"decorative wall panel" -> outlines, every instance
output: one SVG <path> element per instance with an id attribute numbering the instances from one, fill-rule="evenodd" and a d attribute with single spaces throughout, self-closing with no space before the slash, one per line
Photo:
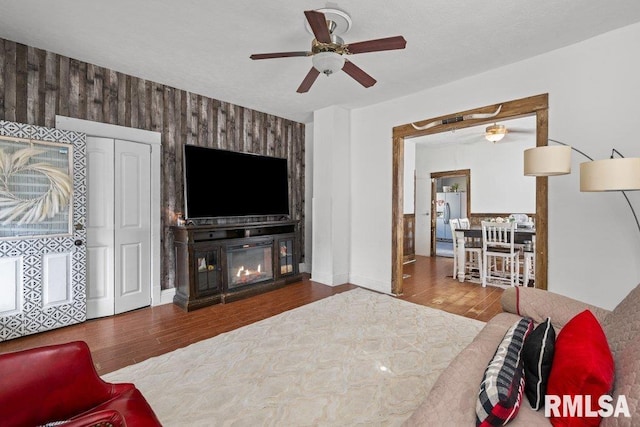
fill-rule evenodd
<path id="1" fill-rule="evenodd" d="M 8 262 L 19 258 L 20 270 L 13 275 L 0 277 L 0 287 L 14 289 L 14 295 L 5 295 L 3 290 L 2 297 L 18 302 L 17 310 L 10 310 L 0 313 L 0 341 L 18 337 L 81 322 L 86 319 L 86 255 L 85 251 L 86 231 L 84 227 L 86 215 L 86 187 L 85 134 L 48 128 L 0 120 L 0 137 L 20 138 L 27 140 L 58 142 L 72 147 L 73 159 L 72 176 L 73 184 L 72 207 L 72 228 L 69 233 L 64 235 L 35 237 L 31 236 L 0 240 L 0 260 Z M 62 276 L 66 282 L 62 284 L 57 283 Z M 84 243 L 78 246 L 73 243 L 77 240 Z"/>

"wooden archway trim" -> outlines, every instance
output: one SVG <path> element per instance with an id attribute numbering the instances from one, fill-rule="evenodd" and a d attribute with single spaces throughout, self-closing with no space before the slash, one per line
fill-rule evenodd
<path id="1" fill-rule="evenodd" d="M 414 123 L 419 127 L 435 121 L 442 121 L 446 123 L 421 130 L 416 128 L 410 123 L 393 127 L 392 148 L 392 272 L 392 293 L 398 295 L 402 293 L 403 268 L 403 205 L 404 184 L 403 180 L 404 172 L 404 143 L 406 139 L 433 134 L 515 118 L 536 115 L 536 146 L 546 146 L 548 142 L 548 93 L 534 96 L 437 117 L 427 119 Z M 548 177 L 536 177 L 536 287 L 547 290 L 547 257 L 548 237 L 547 228 L 548 206 Z M 460 120 L 464 116 L 495 112 L 501 105 L 500 111 L 497 115 L 488 119 L 474 119 Z"/>

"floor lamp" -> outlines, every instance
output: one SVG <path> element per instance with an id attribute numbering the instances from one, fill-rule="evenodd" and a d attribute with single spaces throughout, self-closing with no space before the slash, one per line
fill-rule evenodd
<path id="1" fill-rule="evenodd" d="M 580 164 L 580 192 L 621 191 L 629 206 L 640 232 L 640 223 L 633 207 L 625 191 L 640 190 L 640 158 L 626 158 L 614 148 L 609 159 L 595 160 L 583 152 L 565 143 L 552 139 L 548 140 L 561 146 L 542 146 L 524 150 L 524 175 L 531 176 L 551 176 L 567 174 L 571 173 L 571 150 L 575 151 L 591 161 Z"/>

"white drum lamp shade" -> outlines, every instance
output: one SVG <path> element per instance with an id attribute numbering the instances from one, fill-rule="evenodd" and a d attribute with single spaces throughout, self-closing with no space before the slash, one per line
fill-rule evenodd
<path id="1" fill-rule="evenodd" d="M 571 146 L 541 146 L 525 150 L 524 155 L 524 175 L 529 176 L 551 176 L 567 174 L 571 172 Z"/>
<path id="2" fill-rule="evenodd" d="M 640 158 L 612 158 L 610 159 L 598 160 L 580 164 L 580 191 L 584 192 L 640 190 Z"/>
<path id="3" fill-rule="evenodd" d="M 542 146 L 529 149 L 524 151 L 524 174 L 531 176 L 551 176 L 571 173 L 571 150 L 576 151 L 591 161 L 580 164 L 580 192 L 588 192 L 620 191 L 629 206 L 640 232 L 640 222 L 632 205 L 625 192 L 633 190 L 640 190 L 640 158 L 626 158 L 614 148 L 612 151 L 611 158 L 597 161 L 583 152 L 557 140 L 549 139 L 549 141 L 560 144 L 560 146 Z M 616 158 L 613 154 L 617 154 L 621 158 Z"/>

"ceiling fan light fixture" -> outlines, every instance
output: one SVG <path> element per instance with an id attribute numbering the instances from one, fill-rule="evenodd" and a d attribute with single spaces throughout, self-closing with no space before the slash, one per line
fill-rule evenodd
<path id="1" fill-rule="evenodd" d="M 495 124 L 487 127 L 485 131 L 485 138 L 490 141 L 495 143 L 503 139 L 507 132 L 507 128 L 503 125 L 499 125 Z"/>
<path id="2" fill-rule="evenodd" d="M 341 55 L 337 53 L 333 52 L 322 52 L 315 54 L 312 58 L 312 62 L 314 67 L 320 72 L 328 76 L 336 72 L 340 71 L 343 67 L 345 62 L 345 58 Z"/>
<path id="3" fill-rule="evenodd" d="M 397 36 L 367 40 L 346 45 L 339 35 L 347 31 L 351 23 L 349 16 L 344 12 L 332 9 L 304 10 L 307 25 L 314 38 L 311 43 L 311 51 L 276 52 L 250 55 L 250 59 L 255 60 L 292 57 L 312 57 L 312 65 L 296 92 L 301 93 L 307 93 L 321 72 L 328 76 L 338 71 L 342 71 L 366 88 L 375 85 L 376 80 L 352 62 L 345 59 L 342 55 L 405 49 L 406 41 L 403 36 Z"/>

